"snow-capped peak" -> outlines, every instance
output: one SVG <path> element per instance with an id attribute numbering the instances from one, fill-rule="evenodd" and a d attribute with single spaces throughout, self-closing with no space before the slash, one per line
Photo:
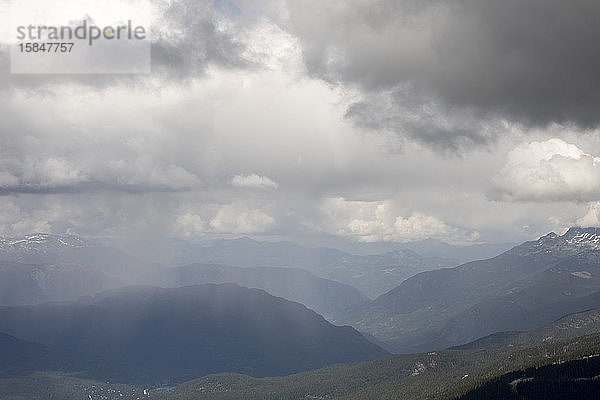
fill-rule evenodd
<path id="1" fill-rule="evenodd" d="M 60 235 L 40 233 L 36 233 L 17 238 L 11 237 L 0 237 L 0 255 L 7 259 L 19 260 L 26 259 L 29 254 L 46 254 L 59 252 L 64 249 L 82 247 L 88 246 L 88 243 L 80 237 L 75 235 Z"/>
<path id="2" fill-rule="evenodd" d="M 591 227 L 587 228 L 577 227 L 571 227 L 564 235 L 560 236 L 553 232 L 541 237 L 535 241 L 527 242 L 510 250 L 514 254 L 526 255 L 539 254 L 555 255 L 556 256 L 565 251 L 571 254 L 574 252 L 578 253 L 581 251 L 596 250 L 600 250 L 600 228 Z"/>
<path id="3" fill-rule="evenodd" d="M 570 228 L 562 237 L 563 240 L 570 245 L 575 246 L 584 246 L 589 248 L 600 249 L 600 228 L 580 228 Z"/>

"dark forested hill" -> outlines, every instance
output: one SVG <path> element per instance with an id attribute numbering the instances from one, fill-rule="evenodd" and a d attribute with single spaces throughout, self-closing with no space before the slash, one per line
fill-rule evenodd
<path id="1" fill-rule="evenodd" d="M 272 296 L 261 290 L 243 288 L 233 284 L 215 285 L 210 284 L 170 289 L 151 287 L 131 287 L 110 292 L 75 303 L 0 308 L 0 330 L 18 338 L 103 360 L 101 370 L 91 370 L 97 376 L 120 382 L 176 382 L 218 372 L 239 372 L 255 376 L 280 375 L 321 367 L 330 364 L 374 359 L 388 355 L 385 351 L 368 341 L 351 327 L 336 327 L 303 305 Z"/>

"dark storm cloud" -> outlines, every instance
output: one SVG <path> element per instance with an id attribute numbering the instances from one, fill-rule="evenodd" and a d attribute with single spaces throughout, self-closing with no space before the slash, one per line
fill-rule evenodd
<path id="1" fill-rule="evenodd" d="M 429 108 L 432 102 L 442 104 L 451 112 L 462 107 L 478 110 L 480 120 L 504 118 L 529 126 L 545 126 L 551 123 L 572 124 L 584 129 L 596 127 L 600 121 L 600 47 L 597 42 L 600 37 L 600 3 L 586 0 L 562 1 L 507 0 L 407 1 L 335 1 L 318 3 L 305 0 L 290 1 L 291 29 L 302 39 L 305 61 L 310 73 L 331 82 L 346 85 L 357 85 L 371 98 L 397 88 L 408 89 L 409 101 L 416 107 Z M 451 126 L 443 129 L 436 125 L 418 126 L 399 122 L 374 106 L 375 115 L 358 112 L 361 106 L 350 110 L 348 115 L 363 123 L 375 123 L 425 142 L 437 141 L 440 146 L 485 141 L 492 138 L 471 129 Z M 399 103 L 396 107 L 400 120 L 407 107 Z"/>
<path id="2" fill-rule="evenodd" d="M 391 130 L 433 149 L 440 151 L 459 151 L 464 148 L 484 145 L 493 139 L 494 132 L 501 129 L 497 123 L 483 119 L 472 109 L 450 109 L 431 102 L 425 107 L 420 103 L 411 103 L 412 98 L 405 93 L 395 93 L 372 95 L 349 106 L 345 115 L 359 126 L 371 130 Z"/>
<path id="3" fill-rule="evenodd" d="M 242 67 L 250 65 L 242 58 L 241 54 L 244 50 L 245 46 L 231 34 L 223 31 L 218 28 L 211 1 L 181 0 L 169 3 L 158 3 L 165 26 L 160 27 L 165 32 L 152 44 L 152 61 L 153 71 L 160 71 L 177 78 L 181 78 L 201 74 L 208 65 L 212 63 L 221 67 Z M 178 32 L 174 36 L 173 32 Z"/>
<path id="4" fill-rule="evenodd" d="M 600 105 L 600 48 L 597 41 L 600 36 L 600 26 L 597 22 L 600 15 L 600 2 L 580 0 L 566 2 L 555 0 L 541 2 L 532 0 L 484 1 L 471 0 L 464 3 L 461 25 L 453 28 L 456 37 L 445 36 L 445 40 L 440 41 L 442 48 L 454 49 L 453 54 L 443 55 L 442 62 L 432 79 L 432 88 L 451 103 L 475 105 L 487 109 L 500 111 L 531 124 L 544 125 L 552 122 L 565 123 L 572 122 L 584 127 L 595 127 L 600 120 L 597 110 Z M 464 31 L 461 26 L 473 25 L 472 30 Z"/>

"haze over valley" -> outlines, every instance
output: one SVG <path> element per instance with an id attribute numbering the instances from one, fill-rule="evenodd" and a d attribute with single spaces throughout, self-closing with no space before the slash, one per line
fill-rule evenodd
<path id="1" fill-rule="evenodd" d="M 485 358 L 478 380 L 498 377 L 486 369 L 505 359 L 514 348 L 525 347 L 535 352 L 536 364 L 521 362 L 520 367 L 549 363 L 554 358 L 536 348 L 592 334 L 582 345 L 585 352 L 594 347 L 600 330 L 597 305 L 600 300 L 599 278 L 600 228 L 572 228 L 562 235 L 550 233 L 534 241 L 526 242 L 492 258 L 467 262 L 456 267 L 430 266 L 417 273 L 425 258 L 410 250 L 356 257 L 335 249 L 305 247 L 288 243 L 259 242 L 248 239 L 199 244 L 187 243 L 199 262 L 176 267 L 147 262 L 101 240 L 69 235 L 32 234 L 21 238 L 2 238 L 0 249 L 2 293 L 0 311 L 0 340 L 5 356 L 0 371 L 0 394 L 7 397 L 12 385 L 39 385 L 36 396 L 44 396 L 46 385 L 58 394 L 77 383 L 74 397 L 92 390 L 84 382 L 109 382 L 102 393 L 147 393 L 160 398 L 159 388 L 174 387 L 169 395 L 186 399 L 191 380 L 215 373 L 236 373 L 255 378 L 286 375 L 342 363 L 389 359 L 390 365 L 415 364 L 411 377 L 439 367 L 435 357 L 425 362 L 391 354 L 419 353 L 457 358 L 465 369 Z M 354 274 L 356 270 L 339 268 L 339 260 L 397 280 L 394 288 L 372 299 L 355 286 L 314 275 L 318 271 Z M 247 254 L 252 266 L 242 267 L 205 263 L 220 260 L 215 254 L 224 254 L 225 247 L 231 261 Z M 229 398 L 246 397 L 229 377 L 216 375 L 213 381 L 230 388 Z M 391 390 L 405 384 L 402 373 L 381 380 Z M 298 375 L 318 391 L 330 392 L 329 384 L 312 382 L 312 375 Z M 477 387 L 467 385 L 440 392 L 446 399 Z M 382 373 L 374 364 L 357 364 L 361 374 Z M 281 388 L 282 393 L 299 384 L 292 374 Z M 441 370 L 434 375 L 441 383 L 451 377 Z M 577 360 L 580 354 L 569 348 L 567 359 Z M 110 384 L 125 385 L 125 392 L 116 390 Z M 255 382 L 257 393 L 262 393 L 260 380 Z M 296 266 L 314 263 L 308 270 Z M 334 368 L 325 374 L 344 373 Z M 419 394 L 422 386 L 409 386 Z M 256 267 L 261 259 L 269 266 Z M 407 269 L 407 255 L 414 264 Z M 472 348 L 487 355 L 469 353 Z"/>

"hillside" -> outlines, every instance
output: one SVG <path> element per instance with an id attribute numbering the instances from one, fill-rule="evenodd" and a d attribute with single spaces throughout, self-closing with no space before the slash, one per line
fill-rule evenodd
<path id="1" fill-rule="evenodd" d="M 450 350 L 410 355 L 401 355 L 364 363 L 335 366 L 284 377 L 259 379 L 234 374 L 212 375 L 179 385 L 173 390 L 157 394 L 151 399 L 172 400 L 298 400 L 311 399 L 378 400 L 413 399 L 450 400 L 508 372 L 526 368 L 579 359 L 600 352 L 600 333 L 579 338 L 529 347 L 520 347 L 481 351 L 460 351 Z"/>
<path id="2" fill-rule="evenodd" d="M 102 271 L 87 265 L 72 263 L 28 264 L 6 261 L 0 261 L 0 305 L 17 305 L 38 304 L 51 301 L 65 301 L 117 287 L 122 284 L 118 279 L 110 277 Z"/>
<path id="3" fill-rule="evenodd" d="M 353 328 L 335 326 L 302 305 L 272 296 L 261 290 L 243 288 L 233 284 L 215 285 L 211 284 L 170 289 L 151 287 L 133 287 L 112 291 L 74 303 L 0 308 L 0 331 L 25 340 L 80 354 L 89 360 L 102 359 L 98 367 L 89 367 L 90 376 L 121 382 L 176 382 L 218 372 L 239 372 L 254 376 L 281 375 L 317 368 L 330 364 L 374 359 L 386 356 L 386 352 L 368 341 Z"/>
<path id="4" fill-rule="evenodd" d="M 20 374 L 7 377 L 0 377 L 0 399 L 5 400 L 87 400 L 91 399 L 114 400 L 139 400 L 148 398 L 144 393 L 144 387 L 131 385 L 108 383 L 100 381 L 82 378 L 76 374 L 52 371 L 41 371 L 28 374 Z"/>
<path id="5" fill-rule="evenodd" d="M 369 299 L 356 288 L 337 282 L 318 277 L 305 270 L 295 268 L 257 267 L 240 268 L 221 265 L 213 265 L 194 264 L 185 266 L 169 269 L 169 284 L 173 286 L 184 286 L 196 284 L 217 283 L 234 283 L 245 287 L 262 289 L 275 296 L 283 297 L 289 300 L 301 303 L 320 314 L 332 322 L 344 316 L 351 310 L 367 303 Z"/>
<path id="6" fill-rule="evenodd" d="M 571 314 L 557 320 L 550 324 L 528 332 L 501 332 L 495 333 L 466 344 L 453 347 L 453 349 L 461 350 L 472 349 L 490 349 L 503 347 L 509 345 L 529 345 L 540 344 L 546 342 L 573 338 L 593 333 L 600 332 L 600 308 L 579 313 Z"/>
<path id="7" fill-rule="evenodd" d="M 0 377 L 19 375 L 41 370 L 52 370 L 57 371 L 74 370 L 81 368 L 75 357 L 71 356 L 64 352 L 59 351 L 40 344 L 25 341 L 0 332 L 0 372 Z"/>
<path id="8" fill-rule="evenodd" d="M 410 352 L 444 348 L 469 342 L 495 332 L 530 330 L 549 323 L 566 314 L 582 311 L 600 306 L 600 249 L 598 241 L 600 231 L 595 228 L 572 228 L 562 236 L 550 234 L 532 242 L 527 242 L 491 259 L 467 263 L 458 267 L 421 273 L 405 281 L 396 288 L 381 296 L 364 308 L 356 310 L 352 316 L 344 321 L 362 331 L 372 334 L 395 352 Z"/>

